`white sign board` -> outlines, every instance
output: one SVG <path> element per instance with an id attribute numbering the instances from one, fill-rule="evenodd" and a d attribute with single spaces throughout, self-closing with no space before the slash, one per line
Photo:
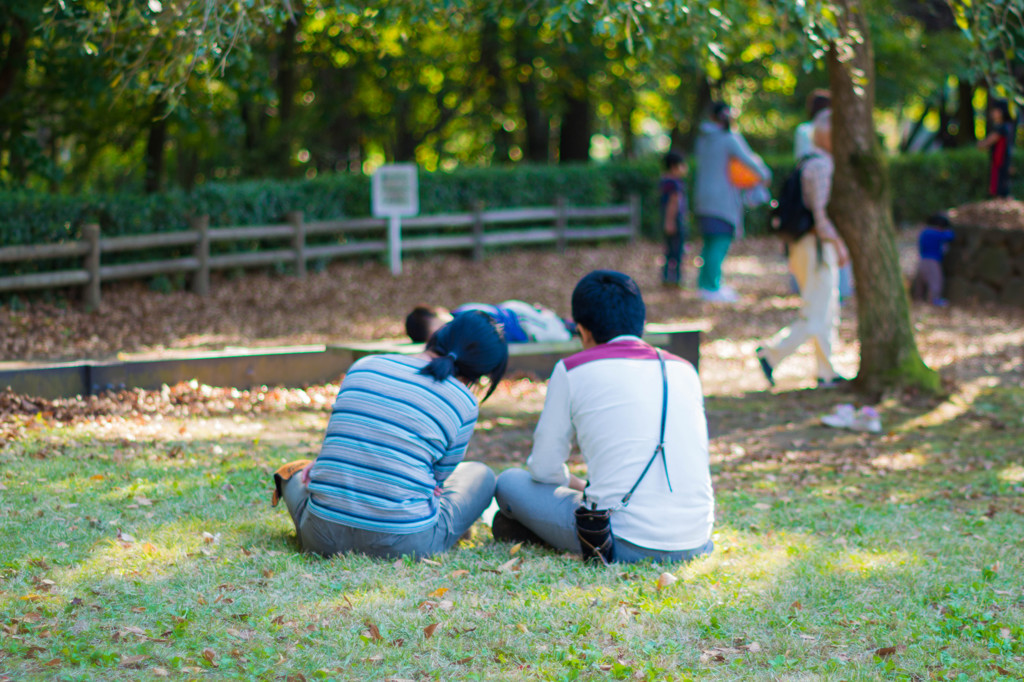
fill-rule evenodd
<path id="1" fill-rule="evenodd" d="M 408 216 L 418 215 L 419 209 L 418 183 L 417 168 L 416 164 L 393 164 L 380 167 L 372 177 L 372 212 L 375 217 Z"/>
<path id="2" fill-rule="evenodd" d="M 391 272 L 396 275 L 401 273 L 401 216 L 415 216 L 419 211 L 418 180 L 416 164 L 392 164 L 380 167 L 372 177 L 372 212 L 375 217 L 388 217 L 388 227 L 389 260 Z"/>

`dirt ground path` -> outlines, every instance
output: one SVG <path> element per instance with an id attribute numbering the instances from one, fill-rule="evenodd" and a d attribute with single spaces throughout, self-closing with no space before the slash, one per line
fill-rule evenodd
<path id="1" fill-rule="evenodd" d="M 699 323 L 707 326 L 701 350 L 701 369 L 715 459 L 772 457 L 785 452 L 849 453 L 863 441 L 823 429 L 817 419 L 840 402 L 857 401 L 854 394 L 810 390 L 814 380 L 812 351 L 806 346 L 776 370 L 777 387 L 770 393 L 753 357 L 756 346 L 797 314 L 798 298 L 787 293 L 788 279 L 777 242 L 753 238 L 737 244 L 726 264 L 726 277 L 742 296 L 736 305 L 702 303 L 692 290 L 663 289 L 658 283 L 659 246 L 649 243 L 574 249 L 563 257 L 545 250 L 497 254 L 481 265 L 453 256 L 412 261 L 403 277 L 394 280 L 376 263 L 339 264 L 304 281 L 258 275 L 248 281 L 218 281 L 209 300 L 182 293 L 159 295 L 136 285 L 110 289 L 101 310 L 90 314 L 42 305 L 20 312 L 1 310 L 6 359 L 19 352 L 32 357 L 102 356 L 116 351 L 159 354 L 164 349 L 204 346 L 312 343 L 348 338 L 399 337 L 403 313 L 420 300 L 452 305 L 469 300 L 496 301 L 514 297 L 545 303 L 566 313 L 572 285 L 585 271 L 604 266 L 634 275 L 644 292 L 650 321 Z M 161 391 L 130 391 L 82 400 L 44 401 L 7 394 L 0 402 L 0 444 L 44 422 L 68 423 L 68 436 L 87 434 L 121 444 L 154 440 L 186 446 L 190 443 L 275 443 L 301 457 L 316 452 L 336 386 L 242 391 L 183 384 Z M 912 312 L 924 360 L 942 373 L 956 400 L 998 386 L 1020 386 L 1024 380 L 1024 311 L 994 306 L 935 308 L 917 305 Z M 505 382 L 484 407 L 473 446 L 474 456 L 500 466 L 524 460 L 545 393 L 544 383 L 520 379 Z M 837 367 L 852 376 L 858 367 L 854 302 L 843 307 Z M 888 396 L 881 405 L 887 424 L 902 423 L 953 403 L 915 404 L 913 396 Z M 914 263 L 912 234 L 900 241 L 907 271 Z M 687 279 L 692 282 L 696 272 L 691 254 Z M 15 343 L 10 331 L 20 325 Z"/>

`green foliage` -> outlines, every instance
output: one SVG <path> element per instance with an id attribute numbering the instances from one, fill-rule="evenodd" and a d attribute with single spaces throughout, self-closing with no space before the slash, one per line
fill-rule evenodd
<path id="1" fill-rule="evenodd" d="M 988 177 L 988 158 L 986 154 L 974 149 L 956 149 L 939 154 L 919 153 L 895 157 L 890 160 L 889 177 L 895 223 L 920 221 L 935 212 L 987 197 Z"/>
<path id="2" fill-rule="evenodd" d="M 119 194 L 72 197 L 19 190 L 0 193 L 0 220 L 6 245 L 54 243 L 80 238 L 81 224 L 97 221 L 104 236 L 187 230 L 189 215 L 209 215 L 212 226 L 282 223 L 286 212 L 301 209 L 308 221 L 370 215 L 370 180 L 363 175 L 337 174 L 309 180 L 265 180 L 205 184 L 190 192 L 177 190 L 153 195 Z M 656 182 L 660 172 L 657 159 L 590 165 L 518 165 L 420 174 L 421 213 L 470 212 L 478 200 L 491 209 L 551 205 L 562 196 L 572 205 L 601 205 L 626 202 L 632 193 L 641 196 L 644 234 L 657 237 L 659 212 Z M 903 155 L 889 158 L 894 215 L 897 222 L 919 221 L 931 213 L 986 196 L 987 156 L 975 150 L 955 150 L 946 152 Z M 765 157 L 774 174 L 773 193 L 777 195 L 794 162 L 788 157 Z M 765 207 L 748 212 L 748 233 L 762 232 L 766 223 Z"/>

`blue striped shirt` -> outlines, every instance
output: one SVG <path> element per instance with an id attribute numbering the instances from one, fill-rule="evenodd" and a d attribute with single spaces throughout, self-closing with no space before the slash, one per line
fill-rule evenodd
<path id="1" fill-rule="evenodd" d="M 433 491 L 444 482 L 464 456 L 478 416 L 477 400 L 463 384 L 453 377 L 441 382 L 419 372 L 427 363 L 425 359 L 394 355 L 375 355 L 358 360 L 346 374 L 332 411 L 322 447 L 310 473 L 308 510 L 317 517 L 346 526 L 385 533 L 414 533 L 434 527 L 439 503 Z"/>

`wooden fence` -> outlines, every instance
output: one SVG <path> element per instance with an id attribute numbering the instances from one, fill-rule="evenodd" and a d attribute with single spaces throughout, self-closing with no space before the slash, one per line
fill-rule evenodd
<path id="1" fill-rule="evenodd" d="M 304 278 L 309 260 L 327 260 L 355 255 L 388 253 L 390 249 L 409 251 L 462 250 L 471 252 L 474 260 L 482 260 L 487 247 L 530 244 L 552 244 L 563 251 L 569 242 L 618 238 L 636 239 L 640 228 L 640 199 L 634 195 L 628 204 L 597 207 L 574 207 L 561 200 L 553 207 L 486 210 L 481 204 L 470 213 L 426 215 L 402 219 L 403 235 L 399 244 L 388 244 L 386 218 L 366 218 L 305 222 L 301 212 L 289 212 L 283 224 L 210 228 L 206 215 L 192 219 L 188 230 L 184 231 L 103 238 L 98 225 L 84 225 L 83 240 L 61 244 L 0 247 L 0 263 L 82 258 L 81 268 L 0 277 L 0 292 L 82 286 L 86 305 L 95 308 L 101 304 L 101 282 L 188 272 L 193 292 L 208 295 L 211 270 L 292 263 L 296 275 Z M 165 248 L 191 248 L 192 254 L 185 257 L 103 265 L 102 255 Z M 280 248 L 220 254 L 211 254 L 211 244 L 254 240 L 284 241 Z M 309 236 L 336 236 L 337 243 L 309 244 Z"/>

